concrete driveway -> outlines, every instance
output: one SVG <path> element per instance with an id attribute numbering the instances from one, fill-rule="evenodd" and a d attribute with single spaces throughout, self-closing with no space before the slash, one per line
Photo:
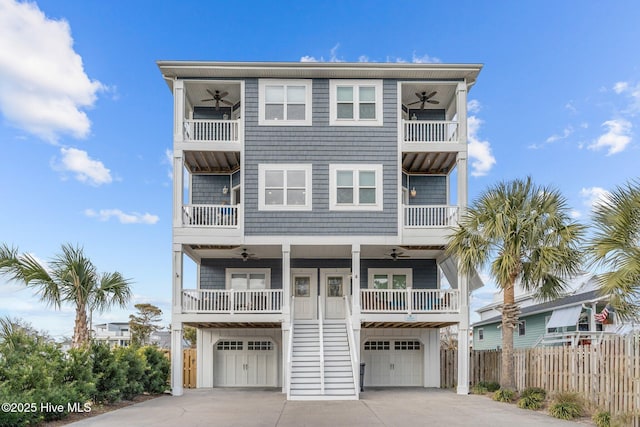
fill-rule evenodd
<path id="1" fill-rule="evenodd" d="M 264 426 L 290 427 L 314 426 L 347 427 L 368 426 L 480 426 L 501 427 L 576 426 L 576 423 L 555 419 L 543 413 L 519 409 L 516 405 L 496 402 L 487 397 L 474 395 L 460 396 L 449 390 L 411 388 L 371 390 L 362 393 L 360 401 L 286 401 L 285 396 L 278 390 L 214 389 L 185 390 L 184 395 L 179 397 L 165 396 L 130 406 L 71 424 L 75 426 L 181 426 Z"/>

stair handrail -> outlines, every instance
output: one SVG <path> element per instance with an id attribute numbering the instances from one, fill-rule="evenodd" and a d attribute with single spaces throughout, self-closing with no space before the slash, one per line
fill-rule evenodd
<path id="1" fill-rule="evenodd" d="M 347 335 L 348 339 L 350 356 L 352 368 L 352 376 L 354 384 L 355 395 L 358 400 L 359 398 L 359 394 L 360 390 L 359 385 L 359 378 L 360 372 L 358 368 L 358 362 L 357 358 L 355 338 L 353 330 L 353 326 L 351 305 L 349 301 L 349 296 L 345 295 L 344 298 L 345 303 L 346 325 Z"/>
<path id="2" fill-rule="evenodd" d="M 289 400 L 291 396 L 291 389 L 292 367 L 293 345 L 294 325 L 295 297 L 292 294 L 290 304 L 290 330 L 288 340 L 287 369 L 286 387 L 287 395 L 287 399 Z"/>
<path id="3" fill-rule="evenodd" d="M 318 296 L 318 311 L 319 317 L 318 321 L 319 329 L 319 345 L 320 367 L 320 394 L 324 395 L 325 393 L 324 354 L 324 346 L 323 323 L 323 313 L 322 300 L 321 296 Z"/>

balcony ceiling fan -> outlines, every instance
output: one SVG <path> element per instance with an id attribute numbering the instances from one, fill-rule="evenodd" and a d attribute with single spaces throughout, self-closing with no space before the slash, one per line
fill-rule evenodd
<path id="1" fill-rule="evenodd" d="M 390 253 L 384 255 L 390 257 L 393 261 L 397 261 L 398 258 L 409 258 L 409 256 L 408 255 L 404 255 L 404 252 L 399 251 L 395 248 L 393 248 Z"/>
<path id="2" fill-rule="evenodd" d="M 257 259 L 253 253 L 249 253 L 247 249 L 245 248 L 243 248 L 241 253 L 239 254 L 243 261 L 245 262 L 250 259 Z"/>
<path id="3" fill-rule="evenodd" d="M 219 90 L 215 90 L 215 92 L 210 91 L 212 90 L 207 89 L 206 90 L 212 97 L 213 98 L 203 99 L 202 98 L 201 102 L 215 101 L 215 110 L 219 110 L 221 102 L 226 105 L 232 106 L 234 104 L 222 98 L 226 97 L 229 93 L 227 91 L 221 92 Z"/>
<path id="4" fill-rule="evenodd" d="M 423 110 L 425 106 L 425 103 L 435 104 L 435 105 L 439 104 L 439 101 L 430 99 L 437 94 L 437 91 L 434 91 L 428 94 L 427 94 L 426 90 L 422 92 L 416 92 L 415 94 L 418 98 L 419 100 L 415 102 L 408 104 L 408 106 L 414 105 L 420 103 L 420 109 Z"/>

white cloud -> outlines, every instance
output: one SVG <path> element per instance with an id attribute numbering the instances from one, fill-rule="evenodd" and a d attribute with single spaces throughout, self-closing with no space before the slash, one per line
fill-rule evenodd
<path id="1" fill-rule="evenodd" d="M 586 188 L 582 188 L 580 192 L 580 196 L 583 200 L 583 204 L 591 209 L 600 204 L 607 199 L 611 195 L 608 191 L 600 187 L 590 187 Z"/>
<path id="2" fill-rule="evenodd" d="M 627 82 L 616 82 L 613 87 L 614 92 L 615 92 L 618 94 L 620 94 L 626 91 L 629 87 L 629 83 Z"/>
<path id="3" fill-rule="evenodd" d="M 300 58 L 300 62 L 320 62 L 315 57 L 306 55 Z"/>
<path id="4" fill-rule="evenodd" d="M 582 213 L 580 211 L 573 209 L 575 210 L 571 210 L 569 214 L 572 219 L 578 219 L 582 217 Z"/>
<path id="5" fill-rule="evenodd" d="M 162 163 L 164 163 L 168 165 L 168 169 L 167 173 L 170 180 L 173 180 L 173 153 L 171 149 L 167 148 L 165 151 L 164 156 Z"/>
<path id="6" fill-rule="evenodd" d="M 588 146 L 589 149 L 597 151 L 604 148 L 608 149 L 607 155 L 610 155 L 622 152 L 631 141 L 631 135 L 632 124 L 625 119 L 614 119 L 603 122 L 602 126 L 607 128 L 607 131 L 598 138 L 595 142 Z"/>
<path id="7" fill-rule="evenodd" d="M 577 113 L 578 111 L 574 104 L 574 101 L 569 101 L 565 106 L 566 109 L 573 113 Z"/>
<path id="8" fill-rule="evenodd" d="M 336 45 L 331 48 L 330 53 L 330 58 L 329 62 L 344 62 L 344 60 L 337 57 L 337 52 L 340 46 L 340 43 L 336 43 Z"/>
<path id="9" fill-rule="evenodd" d="M 414 52 L 413 53 L 411 62 L 416 63 L 439 63 L 442 61 L 438 58 L 429 56 L 430 55 L 426 54 L 419 56 Z"/>
<path id="10" fill-rule="evenodd" d="M 366 55 L 360 55 L 358 59 L 358 62 L 365 63 L 370 62 L 369 57 Z"/>
<path id="11" fill-rule="evenodd" d="M 48 141 L 55 142 L 60 134 L 69 134 L 77 138 L 86 137 L 90 131 L 90 122 L 83 109 L 91 107 L 96 99 L 96 93 L 105 88 L 99 81 L 90 79 L 84 71 L 82 59 L 73 49 L 73 41 L 69 25 L 66 21 L 48 19 L 35 3 L 17 2 L 13 0 L 1 0 L 0 5 L 0 110 L 11 124 Z"/>
<path id="12" fill-rule="evenodd" d="M 479 130 L 483 122 L 475 116 L 468 116 L 468 153 L 471 160 L 472 158 L 471 165 L 472 169 L 471 174 L 473 176 L 483 176 L 488 173 L 496 162 L 496 160 L 491 151 L 491 147 L 489 141 L 482 141 L 478 135 Z"/>
<path id="13" fill-rule="evenodd" d="M 546 141 L 547 143 L 551 143 L 555 142 L 559 140 L 565 139 L 572 135 L 574 131 L 573 127 L 570 125 L 563 130 L 562 134 L 555 134 L 547 138 Z"/>
<path id="14" fill-rule="evenodd" d="M 96 218 L 102 221 L 108 221 L 113 217 L 123 224 L 156 224 L 159 220 L 159 216 L 146 213 L 142 214 L 134 212 L 132 213 L 126 213 L 118 209 L 104 209 L 97 211 L 90 209 L 86 209 L 84 212 L 87 217 Z"/>
<path id="15" fill-rule="evenodd" d="M 474 99 L 468 101 L 467 108 L 468 112 L 474 114 L 478 113 L 481 109 L 481 105 L 479 101 Z"/>
<path id="16" fill-rule="evenodd" d="M 70 172 L 75 174 L 75 178 L 79 181 L 85 183 L 95 186 L 111 183 L 112 179 L 110 171 L 101 161 L 89 158 L 88 152 L 74 148 L 66 148 L 62 147 L 60 150 L 62 157 L 61 161 L 54 165 L 54 168 L 63 172 Z"/>

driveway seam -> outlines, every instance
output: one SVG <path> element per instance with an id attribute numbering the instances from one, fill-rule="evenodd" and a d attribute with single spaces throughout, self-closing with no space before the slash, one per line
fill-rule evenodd
<path id="1" fill-rule="evenodd" d="M 279 414 L 277 421 L 276 419 L 275 427 L 277 427 L 280 423 L 281 418 L 284 412 L 285 407 L 287 403 L 287 401 L 285 400 L 282 405 L 281 410 Z"/>
<path id="2" fill-rule="evenodd" d="M 377 418 L 383 426 L 387 427 L 387 425 L 378 415 L 367 403 L 365 400 L 361 400 L 362 404 Z"/>

